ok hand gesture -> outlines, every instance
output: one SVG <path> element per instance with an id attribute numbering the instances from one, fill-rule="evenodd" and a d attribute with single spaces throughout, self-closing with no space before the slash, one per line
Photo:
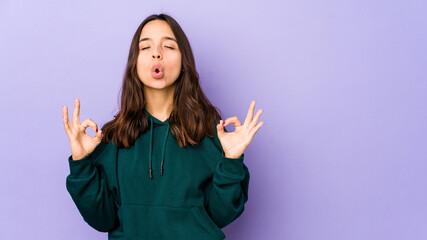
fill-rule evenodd
<path id="1" fill-rule="evenodd" d="M 98 128 L 96 123 L 90 119 L 87 119 L 80 124 L 79 114 L 80 108 L 80 102 L 78 98 L 75 98 L 75 106 L 73 114 L 73 123 L 70 123 L 69 119 L 68 114 L 67 106 L 63 106 L 63 118 L 64 128 L 68 136 L 70 143 L 71 151 L 73 160 L 79 160 L 83 158 L 92 152 L 101 141 L 102 137 L 102 132 Z M 93 130 L 97 135 L 93 138 L 85 133 L 86 128 L 90 126 Z"/>
<path id="2" fill-rule="evenodd" d="M 243 125 L 240 122 L 237 117 L 233 117 L 227 118 L 224 123 L 221 119 L 217 127 L 218 137 L 222 146 L 224 153 L 227 158 L 239 158 L 243 153 L 252 140 L 255 134 L 264 123 L 264 122 L 257 123 L 262 112 L 262 109 L 258 110 L 254 118 L 253 117 L 254 110 L 256 101 L 252 101 L 250 105 L 249 110 Z M 233 123 L 235 126 L 235 132 L 224 132 L 223 126 L 230 124 L 228 123 Z"/>

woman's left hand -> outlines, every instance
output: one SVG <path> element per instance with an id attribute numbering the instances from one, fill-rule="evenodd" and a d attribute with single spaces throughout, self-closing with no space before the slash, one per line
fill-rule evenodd
<path id="1" fill-rule="evenodd" d="M 217 133 L 222 147 L 224 151 L 225 157 L 230 158 L 239 158 L 243 153 L 252 140 L 255 134 L 264 123 L 262 121 L 257 124 L 259 118 L 263 111 L 262 109 L 258 110 L 254 118 L 253 117 L 254 110 L 256 101 L 252 101 L 250 105 L 249 110 L 243 126 L 237 117 L 233 117 L 227 118 L 223 123 L 222 119 L 217 126 Z M 225 132 L 222 126 L 226 126 L 230 123 L 233 123 L 235 127 L 235 132 Z"/>

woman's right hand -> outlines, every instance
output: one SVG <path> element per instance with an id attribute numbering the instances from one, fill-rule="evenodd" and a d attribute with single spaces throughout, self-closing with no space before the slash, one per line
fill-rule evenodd
<path id="1" fill-rule="evenodd" d="M 75 98 L 75 106 L 73 114 L 73 123 L 70 123 L 68 115 L 68 111 L 67 106 L 63 106 L 63 118 L 64 128 L 68 136 L 70 143 L 71 151 L 73 160 L 79 160 L 85 157 L 91 153 L 100 143 L 102 138 L 102 131 L 98 129 L 97 124 L 89 118 L 84 121 L 80 124 L 79 114 L 80 108 L 80 102 L 78 98 Z M 95 138 L 90 136 L 85 133 L 86 128 L 90 126 L 96 134 Z"/>

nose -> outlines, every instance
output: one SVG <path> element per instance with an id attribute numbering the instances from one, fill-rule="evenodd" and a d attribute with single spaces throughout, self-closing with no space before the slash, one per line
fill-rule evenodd
<path id="1" fill-rule="evenodd" d="M 157 49 L 153 51 L 152 58 L 154 59 L 159 58 L 157 59 L 162 59 L 162 55 L 161 55 L 160 51 L 158 51 Z"/>
<path id="2" fill-rule="evenodd" d="M 152 57 L 155 59 L 157 59 L 155 58 L 161 59 L 161 55 L 158 53 L 153 53 Z"/>

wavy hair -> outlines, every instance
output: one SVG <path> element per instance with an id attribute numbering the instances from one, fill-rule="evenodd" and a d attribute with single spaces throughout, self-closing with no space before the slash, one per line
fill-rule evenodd
<path id="1" fill-rule="evenodd" d="M 199 83 L 199 76 L 196 70 L 194 56 L 189 42 L 185 34 L 179 24 L 171 17 L 165 14 L 153 14 L 144 19 L 137 29 L 133 37 L 130 48 L 128 59 L 121 89 L 121 98 L 119 111 L 114 115 L 114 119 L 104 125 L 102 128 L 103 135 L 102 140 L 105 144 L 114 139 L 118 147 L 123 147 L 128 148 L 135 143 L 138 136 L 149 129 L 149 118 L 143 110 L 146 104 L 146 100 L 143 90 L 144 86 L 137 74 L 137 61 L 139 53 L 139 40 L 143 27 L 149 22 L 153 20 L 162 20 L 167 22 L 171 28 L 176 38 L 181 54 L 182 61 L 181 73 L 175 83 L 176 84 L 173 99 L 173 108 L 170 116 L 168 120 L 171 132 L 176 139 L 180 147 L 184 147 L 189 144 L 193 146 L 197 145 L 201 140 L 205 136 L 213 137 L 213 129 L 221 118 L 219 110 L 211 104 L 203 92 Z"/>

